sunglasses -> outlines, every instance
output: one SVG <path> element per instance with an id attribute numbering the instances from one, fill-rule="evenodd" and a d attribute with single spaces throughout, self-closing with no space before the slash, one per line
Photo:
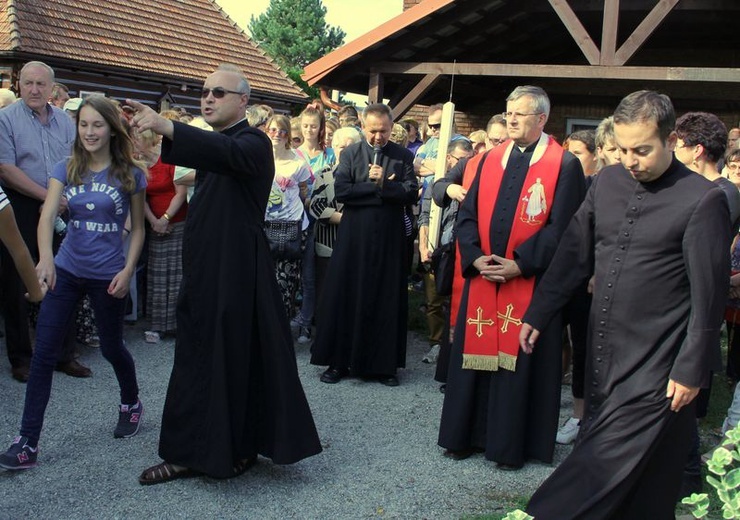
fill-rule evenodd
<path id="1" fill-rule="evenodd" d="M 223 87 L 218 87 L 211 89 L 207 88 L 203 88 L 201 92 L 201 98 L 206 99 L 210 93 L 214 98 L 219 99 L 223 98 L 227 94 L 237 94 L 239 95 L 246 94 L 245 92 L 241 92 L 224 89 Z"/>
<path id="2" fill-rule="evenodd" d="M 428 128 L 434 130 L 439 130 L 441 127 L 441 123 L 437 123 L 439 124 L 428 124 Z"/>
<path id="3" fill-rule="evenodd" d="M 267 135 L 272 136 L 277 135 L 282 137 L 286 136 L 288 132 L 284 129 L 271 128 L 266 131 Z"/>

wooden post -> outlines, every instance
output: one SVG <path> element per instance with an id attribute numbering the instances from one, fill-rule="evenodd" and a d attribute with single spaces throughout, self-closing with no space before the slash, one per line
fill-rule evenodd
<path id="1" fill-rule="evenodd" d="M 443 178 L 447 170 L 447 162 L 448 146 L 452 136 L 452 131 L 455 108 L 454 103 L 448 102 L 443 105 L 443 111 L 437 156 L 435 166 L 435 170 L 434 181 Z M 438 247 L 439 241 L 442 212 L 440 208 L 432 199 L 430 209 L 428 242 L 428 246 L 430 253 Z M 427 189 L 432 189 L 430 185 Z"/>
<path id="2" fill-rule="evenodd" d="M 383 99 L 383 86 L 382 75 L 377 72 L 372 72 L 370 76 L 368 98 L 368 104 L 378 103 L 382 103 Z"/>

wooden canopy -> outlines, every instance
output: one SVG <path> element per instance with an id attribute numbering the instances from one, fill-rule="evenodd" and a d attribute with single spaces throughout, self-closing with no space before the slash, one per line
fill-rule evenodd
<path id="1" fill-rule="evenodd" d="M 454 73 L 453 99 L 460 110 L 470 110 L 486 99 L 503 99 L 517 85 L 528 83 L 538 84 L 562 103 L 575 104 L 587 97 L 590 103 L 612 102 L 637 89 L 648 88 L 668 93 L 671 97 L 709 110 L 736 111 L 740 105 L 740 34 L 733 21 L 740 13 L 740 3 L 736 0 L 426 0 L 352 42 L 307 66 L 304 77 L 308 83 L 351 92 L 368 92 L 371 101 L 388 97 L 398 118 L 414 104 L 448 100 Z"/>

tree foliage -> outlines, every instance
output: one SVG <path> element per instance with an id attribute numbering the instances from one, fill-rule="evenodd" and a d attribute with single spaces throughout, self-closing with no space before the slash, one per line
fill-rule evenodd
<path id="1" fill-rule="evenodd" d="M 342 45 L 346 34 L 341 28 L 330 26 L 326 23 L 325 16 L 327 11 L 321 0 L 271 0 L 269 6 L 265 12 L 257 17 L 252 16 L 248 27 L 254 41 L 288 73 L 302 69 L 308 64 Z"/>

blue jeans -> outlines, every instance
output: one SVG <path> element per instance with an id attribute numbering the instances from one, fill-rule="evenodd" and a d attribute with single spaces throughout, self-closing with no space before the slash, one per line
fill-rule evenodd
<path id="1" fill-rule="evenodd" d="M 111 280 L 95 280 L 76 277 L 57 267 L 55 289 L 49 291 L 42 302 L 36 330 L 36 343 L 32 358 L 20 434 L 28 437 L 34 445 L 40 437 L 45 410 L 50 396 L 53 372 L 58 360 L 66 332 L 74 318 L 76 306 L 84 293 L 89 294 L 99 333 L 102 356 L 112 365 L 120 387 L 122 404 L 135 404 L 139 397 L 134 362 L 123 341 L 123 322 L 126 300 L 112 297 L 106 292 Z"/>
<path id="2" fill-rule="evenodd" d="M 310 327 L 314 316 L 316 296 L 315 277 L 315 225 L 312 221 L 308 228 L 308 233 L 305 250 L 304 249 L 302 260 L 301 282 L 302 288 L 302 303 L 297 319 L 301 326 Z"/>

